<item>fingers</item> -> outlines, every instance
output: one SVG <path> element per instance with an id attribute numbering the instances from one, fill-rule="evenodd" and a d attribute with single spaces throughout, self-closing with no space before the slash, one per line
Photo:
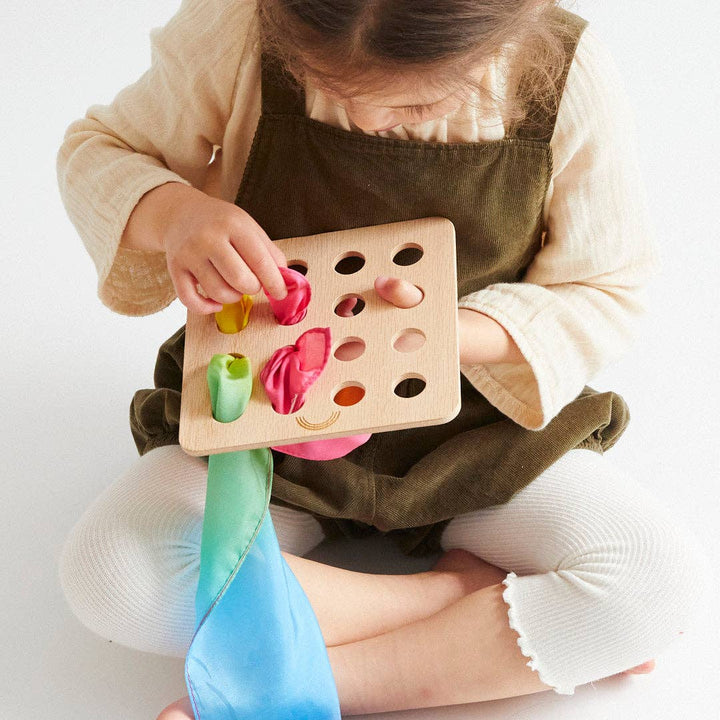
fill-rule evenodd
<path id="1" fill-rule="evenodd" d="M 218 247 L 209 258 L 215 269 L 219 272 L 226 284 L 239 293 L 256 294 L 262 289 L 260 281 L 240 256 L 234 246 L 229 243 L 225 243 Z M 205 285 L 199 276 L 203 288 L 209 292 L 210 288 Z"/>
<path id="2" fill-rule="evenodd" d="M 278 267 L 279 262 L 287 267 L 287 262 L 281 250 L 277 248 L 263 230 L 248 214 L 240 230 L 243 235 L 231 236 L 230 241 L 247 265 L 257 278 L 265 290 L 276 299 L 284 299 L 287 294 L 286 286 Z"/>
<path id="3" fill-rule="evenodd" d="M 419 304 L 422 300 L 424 296 L 422 290 L 408 281 L 398 278 L 392 278 L 381 276 L 376 279 L 374 284 L 376 292 L 384 299 L 397 307 L 404 308 L 410 308 Z"/>
<path id="4" fill-rule="evenodd" d="M 270 241 L 269 246 L 269 250 L 273 259 L 278 266 L 284 267 L 288 267 L 287 259 L 285 255 L 281 249 L 277 246 L 275 242 Z"/>
<path id="5" fill-rule="evenodd" d="M 202 289 L 208 297 L 222 304 L 228 304 L 238 302 L 241 300 L 243 292 L 236 289 L 236 285 L 228 283 L 210 258 L 201 264 L 195 271 L 195 275 Z M 250 278 L 253 285 L 258 285 L 257 281 L 253 275 L 246 268 L 246 275 Z"/>
<path id="6" fill-rule="evenodd" d="M 215 312 L 219 312 L 222 308 L 221 304 L 211 299 L 203 297 L 197 290 L 197 281 L 191 273 L 185 271 L 174 277 L 174 284 L 178 297 L 187 308 L 192 311 L 203 314 L 209 314 Z"/>
<path id="7" fill-rule="evenodd" d="M 234 283 L 230 285 L 212 262 L 208 261 L 198 272 L 197 279 L 188 271 L 181 272 L 176 279 L 175 285 L 179 298 L 188 309 L 203 314 L 217 312 L 222 309 L 222 304 L 237 302 L 241 299 L 242 293 L 234 288 L 234 284 L 240 284 L 252 294 L 252 286 L 258 292 L 257 281 L 253 282 L 254 277 L 248 268 L 231 278 Z M 411 308 L 420 303 L 424 296 L 422 290 L 408 281 L 398 278 L 381 277 L 377 278 L 374 285 L 377 293 L 386 301 L 400 308 Z M 352 317 L 356 299 L 351 297 L 339 303 L 335 310 L 336 314 L 342 317 Z M 203 297 L 197 289 L 198 282 L 208 297 Z"/>
<path id="8" fill-rule="evenodd" d="M 336 307 L 334 312 L 341 317 L 353 317 L 353 309 L 357 303 L 357 298 L 351 297 L 341 301 Z"/>
<path id="9" fill-rule="evenodd" d="M 376 291 L 381 298 L 397 307 L 404 308 L 412 308 L 421 302 L 424 296 L 422 290 L 408 281 L 398 278 L 392 278 L 381 276 L 375 280 L 374 286 Z M 353 310 L 357 303 L 357 298 L 351 297 L 343 300 L 335 307 L 335 313 L 342 317 L 350 317 L 354 315 Z"/>

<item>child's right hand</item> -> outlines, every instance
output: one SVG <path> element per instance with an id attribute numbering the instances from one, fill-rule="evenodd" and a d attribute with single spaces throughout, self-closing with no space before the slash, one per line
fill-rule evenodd
<path id="1" fill-rule="evenodd" d="M 281 299 L 288 293 L 277 265 L 287 266 L 285 255 L 270 239 L 258 224 L 248 213 L 237 206 L 180 183 L 168 183 L 147 194 L 163 190 L 160 233 L 161 245 L 166 254 L 167 267 L 179 299 L 190 310 L 204 314 L 222 310 L 222 305 L 239 301 L 243 294 L 254 294 L 265 288 L 274 298 Z M 207 297 L 203 297 L 196 288 L 198 283 Z"/>

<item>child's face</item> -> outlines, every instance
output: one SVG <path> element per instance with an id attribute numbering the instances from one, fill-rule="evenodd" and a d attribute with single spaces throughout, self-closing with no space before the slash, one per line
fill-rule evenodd
<path id="1" fill-rule="evenodd" d="M 468 91 L 457 91 L 449 93 L 431 85 L 420 82 L 415 78 L 388 84 L 381 90 L 348 97 L 336 90 L 323 89 L 323 93 L 336 103 L 344 108 L 351 122 L 365 132 L 379 132 L 392 129 L 396 126 L 424 122 L 442 117 L 458 109 L 466 98 Z M 479 82 L 485 70 L 477 69 L 470 74 L 473 81 Z"/>

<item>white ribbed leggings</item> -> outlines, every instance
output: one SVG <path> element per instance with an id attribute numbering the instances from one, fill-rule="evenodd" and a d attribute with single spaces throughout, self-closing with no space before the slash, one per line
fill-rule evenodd
<path id="1" fill-rule="evenodd" d="M 695 539 L 642 487 L 602 456 L 587 450 L 572 450 L 508 502 L 452 519 L 441 537 L 444 549 L 463 548 L 508 572 L 504 597 L 508 605 L 509 622 L 519 635 L 518 644 L 541 680 L 563 694 L 572 694 L 576 685 L 606 677 L 658 656 L 682 632 L 709 585 L 709 559 Z M 207 466 L 203 460 L 186 455 L 178 446 L 166 446 L 145 455 L 91 504 L 69 535 L 60 558 L 60 579 L 70 607 L 83 624 L 103 637 L 139 650 L 184 657 L 194 630 L 194 596 L 197 583 Z M 303 556 L 324 538 L 318 522 L 308 514 L 273 505 L 270 510 L 282 550 Z"/>

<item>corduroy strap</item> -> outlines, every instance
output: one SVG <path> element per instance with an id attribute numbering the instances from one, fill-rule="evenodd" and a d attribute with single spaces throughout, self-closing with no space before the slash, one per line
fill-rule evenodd
<path id="1" fill-rule="evenodd" d="M 261 59 L 262 75 L 261 73 L 262 111 L 263 115 L 298 115 L 305 116 L 305 91 L 284 68 L 278 58 L 272 54 L 263 52 Z"/>
<path id="2" fill-rule="evenodd" d="M 557 103 L 548 108 L 538 101 L 531 102 L 527 114 L 515 127 L 511 127 L 508 136 L 550 143 L 554 132 L 560 103 L 572 62 L 581 36 L 588 24 L 586 20 L 575 14 L 561 8 L 553 8 L 553 18 L 556 23 L 554 31 L 560 35 L 565 51 L 565 61 L 563 70 L 556 82 L 556 91 Z M 527 84 L 532 81 L 531 76 L 527 74 L 521 79 L 519 91 L 521 96 L 527 88 Z"/>

